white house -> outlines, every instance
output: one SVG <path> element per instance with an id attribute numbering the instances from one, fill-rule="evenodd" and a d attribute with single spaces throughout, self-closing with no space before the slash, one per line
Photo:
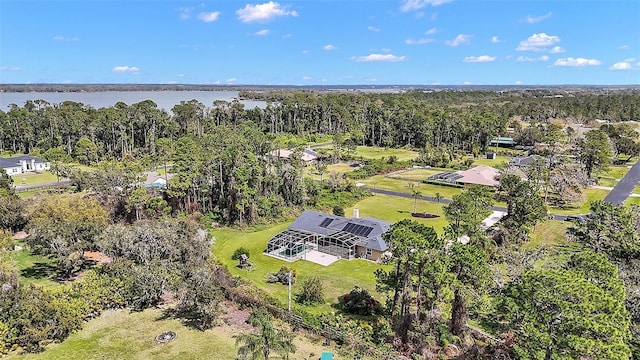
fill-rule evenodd
<path id="1" fill-rule="evenodd" d="M 4 169 L 8 175 L 14 175 L 32 172 L 38 172 L 42 171 L 49 170 L 51 165 L 50 162 L 43 161 L 42 159 L 32 156 L 26 155 L 21 156 L 8 158 L 0 158 L 0 168 Z"/>

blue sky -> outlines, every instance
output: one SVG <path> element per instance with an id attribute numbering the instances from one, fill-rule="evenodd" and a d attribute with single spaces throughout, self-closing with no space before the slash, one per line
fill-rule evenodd
<path id="1" fill-rule="evenodd" d="M 640 0 L 535 1 L 531 0 L 318 0 L 246 1 L 224 0 L 195 2 L 166 0 L 103 1 L 91 0 L 64 1 L 0 0 L 0 83 L 146 83 L 298 85 L 413 84 L 504 84 L 640 84 Z"/>

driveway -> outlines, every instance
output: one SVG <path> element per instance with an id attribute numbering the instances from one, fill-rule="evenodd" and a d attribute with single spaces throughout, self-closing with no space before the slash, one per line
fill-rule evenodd
<path id="1" fill-rule="evenodd" d="M 634 188 L 640 181 L 640 159 L 636 163 L 616 186 L 609 193 L 605 198 L 604 201 L 608 202 L 614 205 L 622 205 L 632 192 Z"/>

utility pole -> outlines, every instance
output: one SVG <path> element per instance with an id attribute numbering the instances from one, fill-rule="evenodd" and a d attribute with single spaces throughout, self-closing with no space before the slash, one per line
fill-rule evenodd
<path id="1" fill-rule="evenodd" d="M 288 311 L 291 312 L 291 288 L 292 276 L 292 272 L 290 269 L 288 276 Z"/>

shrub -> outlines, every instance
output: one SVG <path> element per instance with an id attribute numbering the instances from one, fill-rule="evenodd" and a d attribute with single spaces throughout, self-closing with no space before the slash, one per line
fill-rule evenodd
<path id="1" fill-rule="evenodd" d="M 232 260 L 239 260 L 241 255 L 246 253 L 247 257 L 250 257 L 250 253 L 248 249 L 244 247 L 238 247 L 234 252 L 231 257 Z"/>
<path id="2" fill-rule="evenodd" d="M 367 316 L 380 313 L 382 309 L 380 302 L 374 299 L 367 290 L 355 286 L 349 293 L 338 297 L 339 305 L 343 311 L 354 314 L 363 315 Z"/>
<path id="3" fill-rule="evenodd" d="M 288 285 L 289 279 L 289 273 L 292 272 L 291 283 L 294 284 L 297 276 L 297 272 L 296 269 L 286 266 L 282 266 L 277 273 L 267 273 L 267 282 L 272 283 L 280 283 L 284 285 Z"/>
<path id="4" fill-rule="evenodd" d="M 334 215 L 339 216 L 344 216 L 345 214 L 345 212 L 343 208 L 339 206 L 335 206 L 334 208 L 333 206 L 333 211 L 332 211 Z"/>
<path id="5" fill-rule="evenodd" d="M 296 302 L 306 305 L 310 305 L 322 303 L 324 300 L 323 296 L 324 286 L 322 279 L 317 276 L 311 276 L 302 283 L 302 288 L 300 292 L 296 296 Z"/>

